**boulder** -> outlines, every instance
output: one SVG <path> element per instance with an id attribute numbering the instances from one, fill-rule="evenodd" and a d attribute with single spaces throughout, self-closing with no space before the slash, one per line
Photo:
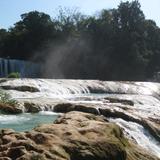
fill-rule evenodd
<path id="1" fill-rule="evenodd" d="M 97 114 L 95 115 L 99 114 L 98 109 L 97 111 L 96 107 L 89 105 L 74 104 L 70 103 L 60 103 L 54 106 L 54 112 L 66 113 L 72 111 L 78 111 L 88 113 Z"/>
<path id="2" fill-rule="evenodd" d="M 103 117 L 91 114 L 79 112 L 70 112 L 63 115 L 59 118 L 52 124 L 44 124 L 39 126 L 35 128 L 31 131 L 18 133 L 11 130 L 4 130 L 0 132 L 0 159 L 7 160 L 36 160 L 74 160 L 110 160 L 157 160 L 159 159 L 145 152 L 143 149 L 139 148 L 134 144 L 134 145 L 125 138 L 121 129 L 116 124 L 107 122 Z"/>
<path id="3" fill-rule="evenodd" d="M 38 105 L 34 104 L 36 103 L 31 103 L 25 102 L 24 104 L 25 112 L 34 113 L 36 113 L 42 110 L 41 109 Z"/>
<path id="4" fill-rule="evenodd" d="M 0 103 L 0 111 L 7 113 L 14 114 L 22 113 L 22 108 L 21 108 L 17 105 L 13 105 L 2 103 Z"/>

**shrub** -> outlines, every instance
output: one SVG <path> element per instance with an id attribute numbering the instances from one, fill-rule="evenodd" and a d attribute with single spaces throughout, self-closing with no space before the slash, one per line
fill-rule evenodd
<path id="1" fill-rule="evenodd" d="M 15 106 L 18 102 L 16 100 L 12 99 L 10 95 L 9 94 L 4 92 L 1 90 L 0 91 L 0 103 L 5 104 L 12 105 L 10 106 Z"/>
<path id="2" fill-rule="evenodd" d="M 20 78 L 20 74 L 17 72 L 13 72 L 11 73 L 6 77 L 9 78 Z"/>

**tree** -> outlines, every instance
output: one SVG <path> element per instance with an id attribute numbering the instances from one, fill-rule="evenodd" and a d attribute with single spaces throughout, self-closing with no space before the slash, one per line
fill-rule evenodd
<path id="1" fill-rule="evenodd" d="M 0 29 L 0 56 L 4 57 L 2 56 L 4 56 L 4 51 L 3 51 L 6 39 L 8 35 L 8 34 L 7 30 L 4 29 Z"/>
<path id="2" fill-rule="evenodd" d="M 5 45 L 5 54 L 9 55 L 12 59 L 12 57 L 20 59 L 28 59 L 32 57 L 34 52 L 35 52 L 42 47 L 43 44 L 47 43 L 56 36 L 56 31 L 54 23 L 51 19 L 49 15 L 37 11 L 33 11 L 25 14 L 20 15 L 22 20 L 18 21 L 20 22 L 15 23 L 14 27 L 10 28 L 9 31 L 8 39 Z"/>
<path id="3" fill-rule="evenodd" d="M 41 62 L 46 63 L 44 70 L 48 70 L 48 65 L 50 69 L 46 76 L 51 76 L 55 74 L 60 70 L 61 74 L 68 78 L 83 78 L 109 80 L 145 80 L 148 78 L 153 77 L 154 73 L 160 71 L 160 29 L 153 20 L 146 20 L 142 10 L 140 4 L 137 0 L 130 2 L 121 2 L 117 9 L 103 10 L 96 15 L 88 16 L 84 15 L 75 9 L 64 9 L 60 8 L 58 16 L 53 19 L 45 13 L 34 11 L 27 13 L 21 15 L 21 20 L 16 23 L 13 27 L 6 31 L 2 29 L 0 31 L 0 52 L 1 56 L 29 60 L 33 57 L 37 57 L 36 60 Z M 54 63 L 54 65 L 49 65 Z"/>
<path id="4" fill-rule="evenodd" d="M 115 48 L 114 49 L 114 53 L 111 58 L 113 62 L 112 63 L 118 64 L 113 67 L 113 75 L 116 80 L 118 76 L 122 80 L 132 79 L 133 81 L 135 77 L 136 80 L 142 80 L 140 79 L 144 78 L 145 72 L 145 68 L 147 64 L 146 47 L 144 36 L 144 26 L 145 18 L 143 13 L 140 8 L 140 3 L 136 0 L 135 1 L 129 2 L 121 2 L 121 3 L 116 11 L 115 9 L 113 13 L 114 21 L 113 20 L 114 28 L 114 44 Z"/>
<path id="5" fill-rule="evenodd" d="M 151 78 L 151 77 L 155 76 L 153 75 L 160 71 L 160 62 L 159 64 L 160 56 L 160 30 L 159 28 L 154 21 L 150 20 L 146 20 L 145 23 L 145 39 L 147 46 L 148 51 L 150 52 L 149 57 L 148 56 L 149 61 L 148 65 L 146 69 L 147 77 Z"/>

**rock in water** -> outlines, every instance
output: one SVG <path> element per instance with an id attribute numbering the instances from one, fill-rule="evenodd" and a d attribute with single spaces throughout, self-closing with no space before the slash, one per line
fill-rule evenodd
<path id="1" fill-rule="evenodd" d="M 2 103 L 0 103 L 0 111 L 7 113 L 15 114 L 22 113 L 22 109 L 24 108 L 20 108 L 18 104 L 17 105 L 13 105 Z"/>
<path id="2" fill-rule="evenodd" d="M 84 160 L 159 160 L 131 143 L 125 138 L 124 139 L 123 133 L 119 127 L 113 123 L 106 122 L 104 118 L 102 117 L 91 114 L 79 112 L 68 112 L 56 120 L 56 122 L 52 124 L 44 124 L 35 128 L 32 131 L 26 132 L 17 133 L 12 130 L 2 130 L 0 134 L 0 159 L 21 160 Z"/>

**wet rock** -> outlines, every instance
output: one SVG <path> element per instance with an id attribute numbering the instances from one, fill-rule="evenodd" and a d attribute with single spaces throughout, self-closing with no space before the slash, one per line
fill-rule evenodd
<path id="1" fill-rule="evenodd" d="M 20 108 L 19 107 L 17 103 L 17 105 L 13 105 L 2 103 L 0 103 L 0 109 L 1 111 L 6 113 L 15 114 L 22 113 L 22 109 Z"/>
<path id="2" fill-rule="evenodd" d="M 136 118 L 131 115 L 127 114 L 127 111 L 126 113 L 124 112 L 115 110 L 111 108 L 112 109 L 106 108 L 99 108 L 99 113 L 104 116 L 106 117 L 121 118 L 127 121 L 132 121 L 133 122 L 140 123 L 141 119 Z"/>
<path id="3" fill-rule="evenodd" d="M 142 118 L 135 117 L 132 115 L 126 112 L 118 111 L 113 109 L 105 108 L 99 108 L 99 113 L 104 116 L 107 117 L 118 118 L 122 118 L 124 120 L 128 121 L 135 122 L 141 125 L 146 129 L 147 129 L 152 136 L 155 137 L 156 140 L 160 142 L 160 130 L 159 125 L 157 126 L 155 126 L 155 123 L 153 123 L 150 121 L 146 119 Z"/>
<path id="4" fill-rule="evenodd" d="M 108 102 L 112 103 L 120 103 L 126 105 L 134 106 L 134 102 L 130 100 L 123 99 L 115 98 L 107 97 L 103 99 L 110 101 Z"/>
<path id="5" fill-rule="evenodd" d="M 156 138 L 156 140 L 160 142 L 160 125 L 156 126 L 154 122 L 153 124 L 152 122 L 148 120 L 142 119 L 139 123 L 145 127 L 151 134 L 152 136 Z"/>
<path id="6" fill-rule="evenodd" d="M 0 159 L 13 160 L 36 160 L 34 159 L 43 160 L 47 160 L 51 159 L 56 160 L 103 160 L 141 160 L 159 160 L 152 155 L 150 155 L 143 150 L 139 148 L 131 143 L 124 137 L 121 129 L 115 124 L 106 122 L 104 118 L 102 117 L 91 114 L 79 112 L 70 112 L 58 118 L 56 122 L 52 124 L 45 124 L 35 128 L 31 131 L 27 132 L 22 132 L 18 133 L 10 131 L 4 131 L 0 133 L 0 139 L 2 139 L 6 136 L 12 137 L 12 140 L 8 143 L 4 143 L 3 140 L 1 145 L 0 143 Z"/>
<path id="7" fill-rule="evenodd" d="M 3 83 L 8 81 L 8 79 L 2 78 L 0 79 L 0 83 Z"/>
<path id="8" fill-rule="evenodd" d="M 24 104 L 25 112 L 33 113 L 37 113 L 37 112 L 41 111 L 41 108 L 37 105 L 34 103 L 29 103 L 25 102 Z"/>
<path id="9" fill-rule="evenodd" d="M 23 86 L 15 86 L 5 85 L 1 85 L 0 87 L 5 90 L 15 90 L 24 92 L 28 91 L 29 92 L 39 92 L 41 91 L 37 88 L 33 86 L 21 85 Z"/>
<path id="10" fill-rule="evenodd" d="M 61 103 L 54 106 L 54 112 L 58 112 L 65 113 L 72 111 L 79 111 L 83 112 L 97 114 L 95 115 L 99 114 L 98 110 L 94 107 L 87 105 L 74 104 L 68 103 Z"/>
<path id="11" fill-rule="evenodd" d="M 99 114 L 109 117 L 121 118 L 125 120 L 135 122 L 140 124 L 152 134 L 158 141 L 160 138 L 160 119 L 159 117 L 160 109 L 159 105 L 160 101 L 159 97 L 160 93 L 160 84 L 156 83 L 142 82 L 109 82 L 89 80 L 59 80 L 37 79 L 19 79 L 5 80 L 0 81 L 0 86 L 8 91 L 5 92 L 10 93 L 12 97 L 20 97 L 23 106 L 17 109 L 10 106 L 1 107 L 8 112 L 13 113 L 20 112 L 19 109 L 28 112 L 37 112 L 43 110 L 49 110 L 53 111 L 66 113 L 72 116 L 66 112 L 75 111 L 79 111 L 88 113 Z M 56 145 L 60 143 L 63 144 L 67 141 L 62 138 L 63 141 L 57 140 L 56 137 L 60 139 L 64 136 L 71 137 L 75 134 L 69 129 L 65 132 L 63 136 L 55 135 L 54 133 L 56 129 L 54 127 L 48 126 L 48 133 L 43 133 L 43 131 L 38 132 L 33 134 L 33 130 L 30 134 L 25 134 L 25 136 L 19 136 L 14 134 L 6 134 L 0 141 L 4 146 L 1 146 L 0 150 L 5 150 L 5 148 L 8 148 L 11 142 L 16 141 L 24 140 L 26 143 L 14 143 L 14 145 L 26 146 L 25 147 L 28 152 L 21 156 L 22 160 L 24 158 L 29 159 L 33 158 L 52 159 L 71 159 L 70 152 L 65 146 Z M 63 96 L 58 99 L 52 97 L 53 95 L 66 94 L 89 93 L 87 92 L 96 93 L 111 93 L 108 97 L 99 99 L 92 98 L 95 96 L 82 97 L 75 99 L 74 98 L 68 99 L 63 98 Z M 69 124 L 68 125 L 72 124 L 73 128 L 75 127 L 83 127 L 89 125 L 85 121 L 80 123 L 81 120 L 66 121 L 64 117 L 62 119 L 57 120 L 56 124 L 64 125 Z M 132 151 L 135 150 L 134 154 L 127 148 L 126 150 L 127 154 L 127 159 L 143 159 L 141 153 L 141 149 L 133 149 L 137 147 L 132 147 Z M 89 133 L 88 130 L 81 130 L 80 134 L 91 136 L 94 140 L 94 134 Z M 47 150 L 48 149 L 43 150 L 44 154 L 41 149 L 39 145 L 47 148 L 46 143 L 53 147 L 52 152 Z M 93 152 L 81 150 L 83 154 L 93 155 Z M 52 138 L 57 141 L 57 144 L 53 146 L 49 141 L 53 142 Z M 89 105 L 88 101 L 96 101 L 96 103 L 92 105 Z M 78 156 L 77 150 L 73 150 Z M 93 121 L 100 121 L 94 119 L 92 115 Z M 7 158 L 6 157 L 4 153 L 3 151 L 3 157 Z M 30 141 L 26 141 L 26 139 L 30 139 Z M 79 145 L 79 141 L 75 143 Z M 101 102 L 103 103 L 97 103 L 97 101 Z M 37 95 L 36 92 L 40 92 Z M 45 129 L 47 130 L 47 126 Z M 127 151 L 129 150 L 129 154 Z M 143 155 L 147 155 L 146 153 Z"/>

